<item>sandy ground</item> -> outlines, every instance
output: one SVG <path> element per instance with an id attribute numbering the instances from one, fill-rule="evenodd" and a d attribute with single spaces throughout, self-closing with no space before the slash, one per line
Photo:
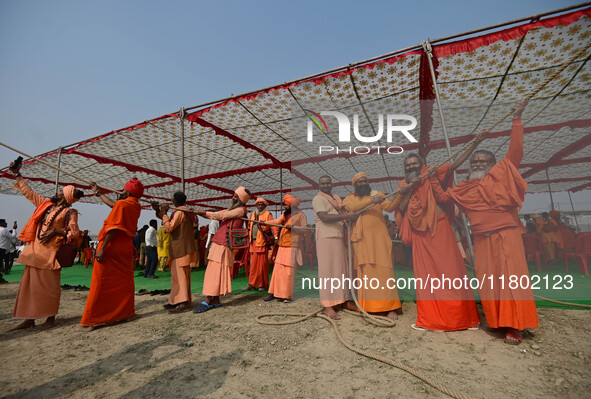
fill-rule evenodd
<path id="1" fill-rule="evenodd" d="M 10 317 L 18 284 L 11 283 L 0 286 L 0 336 L 3 371 L 0 375 L 0 396 L 36 398 L 197 398 L 277 398 L 365 398 L 422 397 L 443 398 L 447 396 L 408 373 L 349 351 L 339 342 L 330 324 L 318 318 L 287 326 L 263 326 L 254 321 L 256 315 L 274 312 L 308 313 L 318 308 L 317 300 L 300 299 L 291 304 L 263 303 L 258 295 L 233 295 L 223 299 L 224 307 L 198 315 L 189 312 L 171 316 L 162 309 L 166 296 L 136 296 L 136 310 L 141 319 L 98 329 L 89 333 L 74 332 L 84 308 L 87 292 L 63 291 L 57 327 L 47 331 L 33 329 L 7 333 L 3 332 L 18 322 Z M 403 303 L 403 314 L 395 328 L 374 327 L 359 317 L 345 314 L 338 323 L 344 337 L 357 347 L 394 359 L 419 370 L 440 383 L 471 397 L 588 398 L 591 387 L 591 312 L 587 310 L 539 309 L 540 328 L 520 346 L 510 346 L 503 343 L 498 333 L 486 329 L 451 333 L 420 332 L 409 328 L 416 318 L 416 306 L 412 303 Z"/>

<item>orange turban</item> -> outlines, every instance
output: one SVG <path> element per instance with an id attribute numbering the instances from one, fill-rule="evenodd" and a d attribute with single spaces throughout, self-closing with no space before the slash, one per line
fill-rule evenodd
<path id="1" fill-rule="evenodd" d="M 66 201 L 70 206 L 74 203 L 79 200 L 79 199 L 74 196 L 75 188 L 75 187 L 71 185 L 67 185 L 69 186 L 65 186 L 62 190 Z"/>
<path id="2" fill-rule="evenodd" d="M 268 201 L 261 197 L 258 197 L 255 202 L 255 205 L 259 203 L 264 203 L 266 207 L 267 205 L 268 207 Z"/>
<path id="3" fill-rule="evenodd" d="M 553 210 L 549 212 L 549 216 L 553 218 L 557 218 L 560 217 L 561 212 L 559 211 Z"/>
<path id="4" fill-rule="evenodd" d="M 235 190 L 235 194 L 238 195 L 238 196 L 240 200 L 243 204 L 247 204 L 250 198 L 250 196 L 246 191 L 245 187 L 241 186 Z"/>
<path id="5" fill-rule="evenodd" d="M 301 203 L 301 198 L 292 196 L 291 194 L 286 194 L 284 197 L 284 202 L 285 204 L 290 205 L 296 207 Z"/>
<path id="6" fill-rule="evenodd" d="M 352 182 L 352 184 L 354 187 L 356 183 L 359 179 L 363 177 L 367 178 L 367 175 L 363 172 L 359 172 L 353 177 Z"/>
<path id="7" fill-rule="evenodd" d="M 137 198 L 141 198 L 143 194 L 144 190 L 144 187 L 141 181 L 134 177 L 130 180 L 124 185 L 124 189 L 132 196 Z"/>

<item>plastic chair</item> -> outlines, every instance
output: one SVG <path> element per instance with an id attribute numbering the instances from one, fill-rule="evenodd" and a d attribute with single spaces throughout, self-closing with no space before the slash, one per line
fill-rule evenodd
<path id="1" fill-rule="evenodd" d="M 541 260 L 543 259 L 545 267 L 548 271 L 548 265 L 547 260 L 544 254 L 541 241 L 537 234 L 530 233 L 522 235 L 523 243 L 525 251 L 526 259 L 528 255 L 533 255 L 533 256 L 538 268 L 538 272 L 541 272 Z"/>
<path id="2" fill-rule="evenodd" d="M 591 255 L 591 233 L 586 232 L 576 234 L 575 243 L 575 248 L 574 252 L 567 252 L 565 255 L 565 265 L 566 271 L 568 274 L 568 258 L 577 258 L 579 270 L 584 274 L 589 275 L 587 260 Z"/>

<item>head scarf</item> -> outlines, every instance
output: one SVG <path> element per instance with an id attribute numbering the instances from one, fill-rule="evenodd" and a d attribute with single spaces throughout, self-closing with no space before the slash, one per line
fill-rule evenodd
<path id="1" fill-rule="evenodd" d="M 79 199 L 74 196 L 75 191 L 75 187 L 71 185 L 70 185 L 63 187 L 62 191 L 64 195 L 66 201 L 70 206 L 74 203 L 79 200 Z"/>
<path id="2" fill-rule="evenodd" d="M 359 179 L 363 177 L 367 178 L 367 175 L 363 172 L 359 172 L 353 177 L 352 182 L 352 184 L 354 187 L 356 183 Z"/>
<path id="3" fill-rule="evenodd" d="M 141 198 L 143 194 L 144 190 L 144 187 L 140 180 L 139 180 L 135 177 L 130 180 L 124 185 L 124 189 L 132 196 L 137 198 Z"/>
<path id="4" fill-rule="evenodd" d="M 239 198 L 242 203 L 246 205 L 250 198 L 250 196 L 246 191 L 245 187 L 241 186 L 235 190 L 235 194 L 238 195 Z"/>
<path id="5" fill-rule="evenodd" d="M 261 197 L 258 197 L 255 202 L 255 206 L 256 205 L 259 203 L 264 203 L 266 207 L 267 205 L 268 207 L 268 201 Z"/>
<path id="6" fill-rule="evenodd" d="M 301 198 L 292 196 L 291 194 L 286 194 L 284 197 L 284 203 L 291 206 L 298 207 L 301 202 Z"/>

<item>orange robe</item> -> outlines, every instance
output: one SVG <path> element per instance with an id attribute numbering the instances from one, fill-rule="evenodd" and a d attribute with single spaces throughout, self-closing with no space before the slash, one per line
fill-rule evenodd
<path id="1" fill-rule="evenodd" d="M 401 307 L 397 289 L 391 289 L 387 287 L 388 279 L 395 279 L 392 258 L 392 242 L 384 219 L 383 212 L 392 212 L 396 206 L 396 202 L 385 199 L 381 204 L 377 204 L 362 213 L 353 226 L 351 235 L 354 251 L 354 263 L 357 274 L 356 278 L 361 280 L 361 287 L 358 291 L 358 300 L 363 309 L 369 312 L 378 312 L 391 311 Z M 358 211 L 371 204 L 371 197 L 375 195 L 385 195 L 381 192 L 373 191 L 370 196 L 359 197 L 352 193 L 343 200 L 343 205 L 347 211 Z M 379 287 L 375 289 L 371 288 L 369 283 L 373 279 L 379 283 Z M 363 281 L 369 282 L 364 285 Z"/>
<path id="2" fill-rule="evenodd" d="M 251 241 L 249 250 L 250 254 L 249 282 L 248 284 L 252 287 L 257 288 L 261 287 L 265 289 L 269 287 L 269 273 L 268 258 L 269 248 L 264 239 L 262 230 L 267 230 L 272 229 L 275 237 L 278 233 L 278 229 L 275 227 L 261 225 L 257 230 L 255 240 L 252 239 L 254 222 L 249 222 L 249 237 Z M 269 211 L 265 210 L 258 216 L 258 220 L 267 222 L 274 219 Z M 252 212 L 249 218 L 254 221 L 257 217 L 256 212 Z"/>
<path id="3" fill-rule="evenodd" d="M 546 222 L 543 218 L 539 217 L 533 217 L 537 227 L 537 232 L 541 239 L 544 252 L 547 261 L 554 261 L 556 258 L 556 251 L 557 239 L 555 231 L 544 231 L 544 226 L 552 222 Z"/>
<path id="4" fill-rule="evenodd" d="M 282 228 L 278 241 L 279 246 L 275 260 L 273 272 L 268 292 L 278 298 L 291 299 L 295 289 L 295 273 L 298 264 L 303 264 L 301 249 L 303 238 L 301 234 L 290 229 L 286 228 Z M 277 224 L 283 224 L 287 226 L 292 226 L 305 227 L 307 223 L 306 215 L 301 212 L 297 212 L 290 217 L 288 221 L 283 213 L 278 219 L 270 221 L 270 223 Z"/>
<path id="5" fill-rule="evenodd" d="M 208 262 L 204 277 L 203 294 L 207 296 L 215 296 L 226 295 L 232 291 L 231 280 L 231 269 L 234 262 L 234 252 L 227 246 L 212 242 L 208 255 Z M 224 220 L 240 218 L 245 216 L 245 208 L 241 207 L 231 210 L 224 210 L 216 212 L 206 212 L 206 218 L 214 220 Z"/>
<path id="6" fill-rule="evenodd" d="M 171 258 L 170 264 L 171 278 L 171 291 L 169 296 L 168 303 L 175 305 L 180 303 L 187 302 L 189 306 L 192 302 L 191 287 L 191 264 L 196 262 L 197 256 L 196 251 L 177 258 Z M 166 215 L 163 218 L 163 226 L 165 229 L 165 233 L 171 234 L 187 220 L 187 216 L 184 211 L 177 210 L 172 214 L 172 219 Z M 193 235 L 186 237 L 182 237 L 183 240 L 194 240 Z M 169 247 L 172 243 L 172 236 L 169 242 Z"/>
<path id="7" fill-rule="evenodd" d="M 80 324 L 84 326 L 98 325 L 123 320 L 135 315 L 134 300 L 134 271 L 133 256 L 134 252 L 133 239 L 137 228 L 137 224 L 141 211 L 141 206 L 135 197 L 128 198 L 116 201 L 98 236 L 99 243 L 96 251 L 101 249 L 108 232 L 115 231 L 115 235 L 105 249 L 103 262 L 94 262 L 89 295 Z"/>
<path id="8" fill-rule="evenodd" d="M 509 289 L 509 279 L 513 277 L 519 279 L 530 278 L 521 235 L 525 230 L 518 216 L 518 211 L 523 202 L 527 184 L 520 174 L 518 169 L 523 153 L 523 126 L 520 120 L 514 120 L 508 153 L 506 157 L 499 162 L 480 180 L 464 181 L 443 193 L 439 184 L 432 185 L 438 201 L 444 201 L 450 198 L 463 209 L 469 219 L 474 237 L 475 269 L 477 278 L 484 282 L 479 291 L 482 305 L 488 325 L 493 328 L 508 327 L 520 330 L 538 327 L 538 318 L 532 290 L 528 288 Z"/>
<path id="9" fill-rule="evenodd" d="M 445 212 L 439 207 L 433 194 L 429 180 L 425 178 L 414 190 L 405 213 L 397 209 L 396 220 L 401 230 L 401 237 L 410 237 L 410 241 L 406 240 L 405 245 L 412 245 L 414 277 L 425 282 L 428 278 L 437 279 L 442 283 L 440 289 L 432 290 L 430 286 L 417 284 L 416 289 L 417 318 L 416 325 L 430 330 L 449 331 L 463 330 L 475 326 L 480 320 L 473 293 L 469 286 L 463 286 L 458 289 L 450 285 L 445 285 L 447 281 L 465 281 L 467 271 L 454 234 L 451 227 L 454 214 L 453 205 L 444 206 Z M 451 183 L 448 164 L 438 168 L 438 179 L 446 185 Z M 407 184 L 404 180 L 399 184 L 398 189 Z M 426 166 L 421 173 L 426 173 Z"/>
<path id="10" fill-rule="evenodd" d="M 44 224 L 36 226 L 34 240 L 27 243 L 17 262 L 26 265 L 21 279 L 12 316 L 21 319 L 35 319 L 55 316 L 58 312 L 61 293 L 60 281 L 61 267 L 56 259 L 57 252 L 63 242 L 62 237 L 45 244 L 41 243 L 36 234 L 40 228 L 42 233 L 50 229 L 64 229 L 64 225 L 67 208 L 61 210 L 50 226 L 49 223 L 58 211 L 58 207 L 48 204 L 47 199 L 34 192 L 23 179 L 18 179 L 19 188 L 24 196 L 38 208 L 42 206 L 49 206 L 47 215 Z M 67 236 L 67 243 L 77 246 L 82 235 L 77 224 L 77 212 L 73 211 L 70 215 Z"/>

